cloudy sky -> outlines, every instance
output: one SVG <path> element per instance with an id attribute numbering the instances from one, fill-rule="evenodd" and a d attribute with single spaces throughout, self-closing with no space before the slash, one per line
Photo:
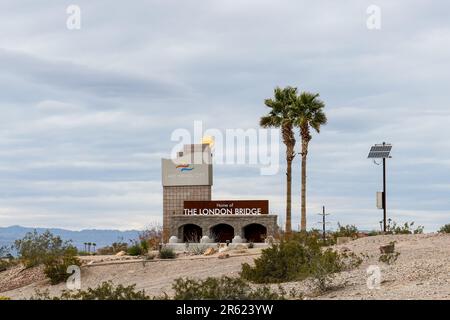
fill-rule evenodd
<path id="1" fill-rule="evenodd" d="M 275 86 L 291 85 L 303 90 L 319 92 L 325 102 L 329 123 L 312 141 L 308 169 L 308 205 L 309 227 L 318 227 L 318 213 L 324 203 L 331 214 L 332 228 L 337 222 L 354 224 L 363 229 L 378 229 L 382 211 L 375 209 L 375 192 L 381 189 L 381 168 L 366 158 L 370 145 L 384 141 L 393 143 L 392 159 L 388 160 L 388 215 L 398 222 L 413 221 L 431 231 L 450 221 L 450 28 L 448 1 L 388 0 L 311 1 L 223 0 L 96 1 L 2 0 L 0 8 L 0 226 L 18 225 L 77 229 L 90 228 L 140 228 L 162 220 L 162 189 L 160 179 L 160 157 L 168 155 L 176 143 L 169 138 L 176 128 L 192 129 L 194 120 L 202 120 L 206 129 L 258 128 L 258 118 L 267 111 L 262 100 L 271 96 Z M 272 212 L 278 213 L 283 224 L 285 183 L 284 166 L 276 176 L 261 176 L 256 165 L 220 165 L 215 167 L 214 199 L 270 199 Z M 300 213 L 300 162 L 297 158 L 294 164 L 294 225 L 298 225 Z M 68 30 L 66 8 L 72 4 L 81 7 L 81 30 Z M 369 30 L 366 24 L 368 7 L 373 4 L 381 8 L 381 30 Z"/>

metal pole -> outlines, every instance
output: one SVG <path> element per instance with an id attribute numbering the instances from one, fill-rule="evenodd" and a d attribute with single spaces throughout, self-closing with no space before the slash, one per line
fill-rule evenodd
<path id="1" fill-rule="evenodd" d="M 325 206 L 323 206 L 323 240 L 325 244 L 326 238 L 326 229 L 325 225 L 326 227 L 325 210 Z"/>
<path id="2" fill-rule="evenodd" d="M 383 231 L 386 232 L 386 226 L 387 228 L 386 221 L 387 223 L 386 216 L 387 218 L 386 209 L 386 160 L 387 159 L 383 158 Z"/>

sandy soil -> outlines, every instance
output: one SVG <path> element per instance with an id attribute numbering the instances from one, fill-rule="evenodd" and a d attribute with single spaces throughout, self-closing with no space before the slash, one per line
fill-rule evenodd
<path id="1" fill-rule="evenodd" d="M 361 266 L 354 270 L 337 274 L 333 282 L 334 289 L 322 295 L 318 296 L 314 295 L 309 286 L 307 281 L 286 283 L 282 286 L 288 290 L 294 288 L 307 294 L 310 298 L 317 299 L 450 299 L 450 235 L 438 234 L 381 236 L 363 238 L 335 247 L 339 250 L 346 248 L 358 254 L 362 253 L 368 255 Z M 184 277 L 204 278 L 210 276 L 218 277 L 223 275 L 236 276 L 241 268 L 241 264 L 245 262 L 250 263 L 258 256 L 258 249 L 251 249 L 248 254 L 234 253 L 227 259 L 219 260 L 217 256 L 205 257 L 200 256 L 192 257 L 185 257 L 174 260 L 156 261 L 146 262 L 145 267 L 141 261 L 120 261 L 112 262 L 107 259 L 96 257 L 96 262 L 82 268 L 82 288 L 93 287 L 104 281 L 110 280 L 117 284 L 129 285 L 136 284 L 137 289 L 144 289 L 148 295 L 160 295 L 166 292 L 170 295 L 172 282 L 175 278 Z M 15 277 L 11 275 L 7 276 L 4 272 L 0 273 L 0 295 L 18 299 L 29 298 L 37 289 L 42 290 L 49 289 L 51 295 L 57 295 L 65 289 L 65 285 L 50 286 L 47 280 L 31 280 L 30 284 L 6 292 L 1 284 L 10 281 Z M 400 252 L 398 259 L 394 264 L 388 265 L 378 262 L 380 245 L 387 244 L 391 241 L 396 241 L 396 251 Z M 381 288 L 369 290 L 366 283 L 368 277 L 366 270 L 369 265 L 379 265 L 381 272 Z"/>
<path id="2" fill-rule="evenodd" d="M 81 276 L 82 290 L 91 287 L 95 287 L 104 281 L 111 281 L 116 284 L 130 285 L 135 284 L 137 289 L 144 289 L 147 294 L 153 296 L 159 296 L 165 293 L 171 294 L 173 280 L 180 277 L 185 277 L 204 278 L 208 276 L 219 277 L 223 275 L 236 276 L 241 269 L 241 264 L 245 262 L 252 263 L 254 258 L 259 255 L 261 249 L 251 249 L 245 254 L 237 252 L 230 252 L 230 258 L 226 259 L 218 259 L 217 254 L 209 257 L 199 256 L 177 258 L 176 260 L 150 260 L 144 264 L 141 260 L 134 259 L 130 260 L 100 261 L 108 257 L 96 257 L 91 259 L 98 263 L 87 265 L 83 267 Z M 7 291 L 2 290 L 2 277 L 0 272 L 0 295 L 9 297 L 13 299 L 26 299 L 32 296 L 36 290 L 42 291 L 48 289 L 51 296 L 58 295 L 66 288 L 65 284 L 51 286 L 48 280 L 33 281 L 29 284 L 22 287 Z M 3 283 L 10 281 L 6 276 L 3 276 Z M 110 256 L 111 260 L 116 259 Z"/>

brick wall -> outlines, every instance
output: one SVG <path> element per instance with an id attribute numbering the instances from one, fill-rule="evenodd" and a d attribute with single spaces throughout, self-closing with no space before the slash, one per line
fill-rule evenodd
<path id="1" fill-rule="evenodd" d="M 211 186 L 164 186 L 163 189 L 163 241 L 167 242 L 169 237 L 171 236 L 170 232 L 172 225 L 172 221 L 171 217 L 175 215 L 183 215 L 184 200 L 198 200 L 211 201 Z"/>

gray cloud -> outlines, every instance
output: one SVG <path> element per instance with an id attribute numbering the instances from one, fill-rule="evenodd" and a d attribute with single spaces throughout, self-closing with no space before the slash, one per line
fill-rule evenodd
<path id="1" fill-rule="evenodd" d="M 389 160 L 389 213 L 397 220 L 421 223 L 430 231 L 449 221 L 450 189 L 447 174 L 450 168 L 449 81 L 450 26 L 447 13 L 450 5 L 447 1 L 377 1 L 382 11 L 382 30 L 367 31 L 365 11 L 372 1 L 327 2 L 285 1 L 135 1 L 131 4 L 118 1 L 76 1 L 82 10 L 82 30 L 70 31 L 65 28 L 66 8 L 73 1 L 30 1 L 3 1 L 0 5 L 0 85 L 2 89 L 0 100 L 0 225 L 17 224 L 73 228 L 106 227 L 125 229 L 140 227 L 161 217 L 160 157 L 169 153 L 174 144 L 170 139 L 171 131 L 181 127 L 192 129 L 193 120 L 203 120 L 206 128 L 257 128 L 259 116 L 266 112 L 263 103 L 276 85 L 293 85 L 305 90 L 320 92 L 327 105 L 329 123 L 322 133 L 313 137 L 309 161 L 309 214 L 312 227 L 322 204 L 327 205 L 335 222 L 355 223 L 362 228 L 377 228 L 381 213 L 374 208 L 374 193 L 381 188 L 381 169 L 365 158 L 370 144 L 386 141 L 394 144 L 393 159 Z M 276 176 L 262 177 L 254 166 L 216 166 L 214 194 L 217 198 L 269 198 L 273 209 L 283 221 L 284 201 L 284 166 Z M 299 162 L 296 158 L 294 173 L 294 224 L 299 223 Z"/>

